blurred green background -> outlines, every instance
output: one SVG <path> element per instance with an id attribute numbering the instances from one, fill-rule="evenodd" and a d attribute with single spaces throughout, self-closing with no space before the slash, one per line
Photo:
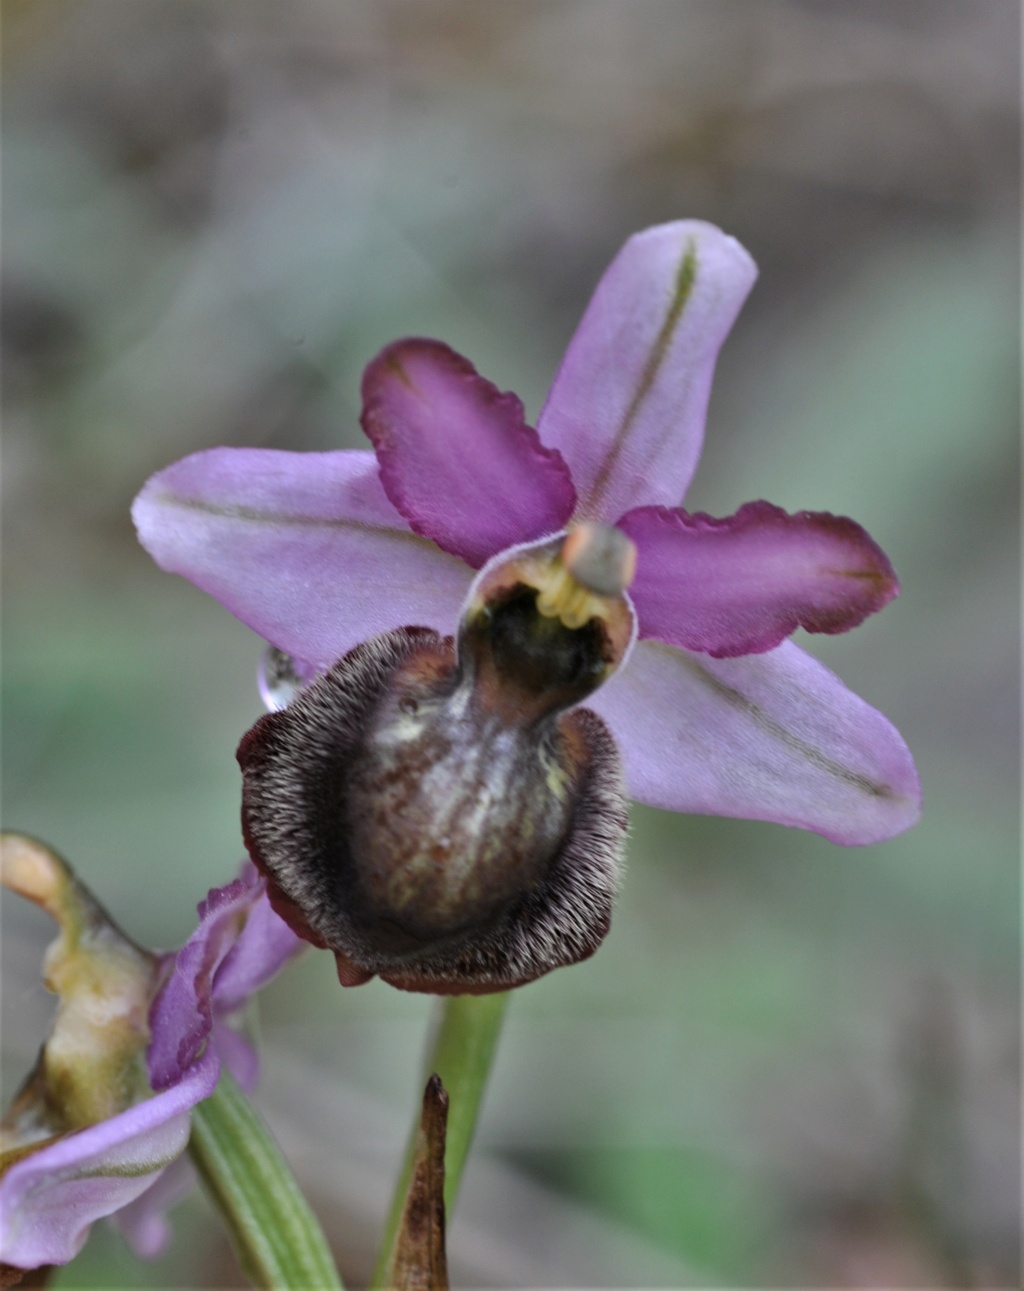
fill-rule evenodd
<path id="1" fill-rule="evenodd" d="M 595 959 L 517 993 L 449 1245 L 459 1286 L 1017 1286 L 1019 1278 L 1018 475 L 1018 4 L 1008 0 L 58 0 L 4 3 L 4 823 L 57 846 L 133 935 L 156 946 L 181 944 L 205 889 L 227 880 L 241 855 L 235 742 L 260 712 L 253 676 L 261 642 L 193 587 L 156 569 L 134 541 L 128 505 L 149 472 L 215 443 L 312 449 L 357 446 L 359 372 L 384 342 L 410 332 L 445 338 L 535 413 L 599 273 L 632 230 L 680 216 L 713 220 L 744 241 L 762 277 L 719 363 L 705 455 L 689 504 L 724 515 L 749 498 L 854 515 L 889 551 L 904 583 L 901 599 L 852 635 L 805 643 L 900 727 L 918 758 L 927 802 L 920 827 L 883 847 L 851 851 L 782 827 L 636 811 L 628 879 L 611 935 Z M 366 1277 L 417 1090 L 431 1002 L 375 983 L 342 993 L 329 956 L 311 952 L 263 995 L 264 1111 L 326 1224 L 347 1279 Z M 241 1280 L 204 1200 L 184 1203 L 166 1256 L 140 1265 L 104 1224 L 53 1287 L 237 1286 Z M 44 1034 L 52 1002 L 37 980 L 47 921 L 12 899 L 4 904 L 5 1077 L 8 1096 Z"/>

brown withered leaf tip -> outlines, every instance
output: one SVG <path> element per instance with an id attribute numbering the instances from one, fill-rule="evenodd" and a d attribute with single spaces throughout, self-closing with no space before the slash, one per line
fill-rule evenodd
<path id="1" fill-rule="evenodd" d="M 394 1291 L 449 1291 L 445 1242 L 445 1207 L 444 1202 L 446 1129 L 449 1099 L 437 1073 L 430 1077 L 424 1094 L 422 1115 L 417 1140 L 413 1171 L 399 1229 L 386 1271 L 384 1285 Z"/>
<path id="2" fill-rule="evenodd" d="M 53 1266 L 47 1265 L 36 1269 L 26 1270 L 4 1263 L 0 1263 L 0 1288 L 4 1289 L 16 1286 L 20 1287 L 22 1291 L 28 1291 L 32 1288 L 45 1288 L 53 1271 Z"/>

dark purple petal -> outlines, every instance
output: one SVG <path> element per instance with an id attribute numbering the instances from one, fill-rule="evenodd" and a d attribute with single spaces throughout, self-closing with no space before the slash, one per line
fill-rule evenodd
<path id="1" fill-rule="evenodd" d="M 15 1163 L 0 1180 L 0 1260 L 22 1269 L 69 1262 L 83 1246 L 92 1222 L 124 1207 L 140 1196 L 184 1149 L 188 1141 L 191 1108 L 214 1091 L 219 1073 L 219 1060 L 211 1049 L 177 1084 L 109 1119 L 68 1135 Z"/>
<path id="2" fill-rule="evenodd" d="M 679 505 L 691 479 L 701 451 L 708 400 L 717 355 L 756 276 L 756 266 L 740 244 L 709 223 L 682 221 L 651 228 L 630 238 L 605 273 L 570 344 L 537 425 L 543 442 L 559 450 L 570 466 L 579 497 L 578 517 L 613 522 L 627 510 L 644 503 Z"/>
<path id="3" fill-rule="evenodd" d="M 765 501 L 746 503 L 734 516 L 723 519 L 662 507 L 641 507 L 624 515 L 617 526 L 633 540 L 638 550 L 637 572 L 630 590 L 638 615 L 640 635 L 719 658 L 766 651 L 778 645 L 799 626 L 811 632 L 838 633 L 856 626 L 898 594 L 898 583 L 887 556 L 859 525 L 844 517 L 806 511 L 791 515 Z"/>
<path id="4" fill-rule="evenodd" d="M 254 1093 L 260 1074 L 260 1061 L 259 1054 L 246 1036 L 221 1020 L 215 1018 L 213 1029 L 213 1043 L 222 1063 L 246 1094 Z"/>
<path id="5" fill-rule="evenodd" d="M 154 1088 L 162 1089 L 179 1079 L 193 1062 L 212 1032 L 215 1015 L 240 1006 L 248 993 L 265 983 L 302 945 L 269 908 L 264 881 L 250 863 L 246 863 L 241 876 L 229 885 L 212 891 L 198 907 L 200 922 L 196 931 L 175 958 L 173 969 L 150 1011 L 152 1037 L 148 1054 L 150 1078 Z M 220 989 L 220 971 L 226 973 L 223 1000 Z M 251 930 L 248 925 L 251 917 L 257 920 Z"/>
<path id="6" fill-rule="evenodd" d="M 247 862 L 245 872 L 252 875 L 259 893 L 250 906 L 243 930 L 217 970 L 213 988 L 215 1011 L 220 1014 L 229 1014 L 240 1008 L 250 996 L 272 979 L 290 959 L 307 947 L 308 943 L 297 937 L 271 906 L 265 891 L 265 881 L 259 878 L 254 866 Z"/>
<path id="7" fill-rule="evenodd" d="M 910 752 L 890 721 L 845 687 L 833 673 L 789 641 L 764 654 L 717 660 L 646 640 L 635 647 L 628 666 L 587 702 L 608 721 L 623 753 L 628 792 L 640 801 L 669 810 L 766 820 L 812 830 L 842 844 L 868 844 L 897 835 L 918 820 L 921 790 Z"/>
<path id="8" fill-rule="evenodd" d="M 524 422 L 522 402 L 483 379 L 468 361 L 443 344 L 432 340 L 408 339 L 393 343 L 372 361 L 364 373 L 362 426 L 376 448 L 384 491 L 412 529 L 476 568 L 505 547 L 534 539 L 563 528 L 577 500 L 569 471 L 559 452 L 543 447 L 536 432 Z"/>
<path id="9" fill-rule="evenodd" d="M 407 624 L 426 625 L 452 631 L 472 572 L 461 562 L 412 532 L 382 490 L 375 458 L 371 452 L 293 453 L 274 450 L 217 448 L 192 455 L 152 476 L 134 502 L 133 514 L 141 542 L 161 567 L 182 575 L 212 595 L 253 630 L 289 654 L 325 667 L 367 637 Z"/>

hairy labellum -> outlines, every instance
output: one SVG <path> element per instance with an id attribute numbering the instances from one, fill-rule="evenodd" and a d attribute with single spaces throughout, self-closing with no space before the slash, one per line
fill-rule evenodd
<path id="1" fill-rule="evenodd" d="M 608 930 L 627 820 L 618 755 L 604 723 L 582 708 L 529 726 L 509 724 L 473 702 L 472 690 L 458 679 L 453 642 L 422 629 L 400 629 L 359 646 L 281 712 L 266 714 L 244 738 L 238 752 L 244 775 L 243 825 L 249 853 L 271 880 L 272 903 L 300 935 L 335 952 L 342 983 L 355 984 L 377 974 L 405 989 L 442 993 L 481 993 L 505 989 L 591 955 Z"/>
<path id="2" fill-rule="evenodd" d="M 422 628 L 398 629 L 362 644 L 299 693 L 287 708 L 264 716 L 244 738 L 237 753 L 243 772 L 243 832 L 252 858 L 270 880 L 270 900 L 298 934 L 334 952 L 342 984 L 355 985 L 377 975 L 402 988 L 439 993 L 481 993 L 509 988 L 591 955 L 608 930 L 627 821 L 618 752 L 600 717 L 576 705 L 601 684 L 620 661 L 634 633 L 632 612 L 614 581 L 617 569 L 628 568 L 628 541 L 593 527 L 521 549 L 481 573 L 464 610 L 458 643 Z M 569 565 L 592 565 L 585 582 Z"/>

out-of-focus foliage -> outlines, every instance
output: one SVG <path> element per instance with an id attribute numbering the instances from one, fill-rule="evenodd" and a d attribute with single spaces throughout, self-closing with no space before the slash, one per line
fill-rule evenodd
<path id="1" fill-rule="evenodd" d="M 611 937 L 594 960 L 518 992 L 450 1243 L 453 1281 L 474 1285 L 1017 1285 L 1018 1166 L 1017 583 L 1017 5 L 1010 0 L 418 0 L 38 0 L 4 5 L 5 821 L 73 855 L 85 880 L 142 943 L 179 945 L 207 888 L 227 880 L 241 851 L 234 744 L 257 714 L 256 638 L 193 588 L 156 570 L 134 543 L 127 506 L 147 474 L 190 450 L 221 443 L 317 449 L 358 445 L 358 375 L 380 345 L 401 333 L 441 336 L 535 411 L 599 272 L 630 231 L 680 215 L 711 219 L 740 237 L 763 274 L 720 364 L 704 461 L 690 503 L 723 515 L 750 497 L 855 515 L 889 551 L 905 585 L 899 602 L 853 634 L 807 644 L 900 726 L 918 757 L 927 801 L 922 825 L 892 844 L 853 853 L 784 828 L 637 811 L 627 886 Z M 310 954 L 266 993 L 264 1109 L 329 1229 L 346 1277 L 366 1275 L 416 1094 L 428 1003 L 378 984 L 341 993 L 327 957 Z M 180 1210 L 174 1246 L 160 1263 L 139 1267 L 106 1232 L 52 1286 L 236 1285 L 237 1277 L 207 1211 L 196 1200 Z M 4 937 L 8 1088 L 31 1061 L 49 1005 L 36 976 L 45 929 L 9 902 Z"/>

